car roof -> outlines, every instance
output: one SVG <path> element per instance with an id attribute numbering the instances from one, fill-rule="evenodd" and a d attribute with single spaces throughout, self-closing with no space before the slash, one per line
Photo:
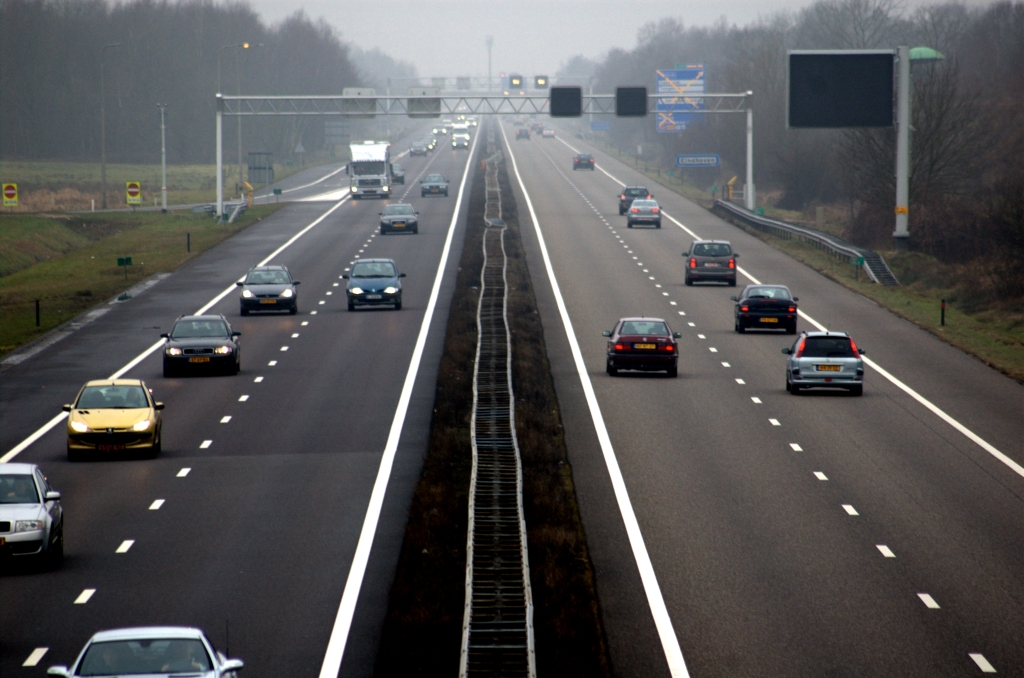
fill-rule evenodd
<path id="1" fill-rule="evenodd" d="M 763 287 L 776 287 L 783 288 L 789 290 L 788 286 L 782 284 L 764 283 L 759 283 L 755 284 L 750 284 L 745 287 L 744 290 L 752 288 Z"/>
<path id="2" fill-rule="evenodd" d="M 121 386 L 130 386 L 134 385 L 139 386 L 144 385 L 141 379 L 104 379 L 102 380 L 91 380 L 85 383 L 85 387 L 94 386 L 108 386 L 112 385 Z"/>
<path id="3" fill-rule="evenodd" d="M 712 239 L 710 240 L 698 239 L 693 241 L 693 244 L 725 244 L 731 246 L 731 242 L 727 240 L 716 240 Z"/>
<path id="4" fill-rule="evenodd" d="M 37 465 L 28 463 L 6 463 L 1 465 L 0 466 L 0 475 L 29 474 L 33 473 L 36 468 L 37 470 Z"/>
<path id="5" fill-rule="evenodd" d="M 394 264 L 395 263 L 393 259 L 385 258 L 364 258 L 355 263 L 379 263 L 386 262 Z"/>
<path id="6" fill-rule="evenodd" d="M 217 314 L 215 315 L 185 315 L 179 316 L 176 320 L 227 320 L 222 314 Z"/>
<path id="7" fill-rule="evenodd" d="M 836 332 L 828 331 L 824 332 L 818 331 L 811 332 L 805 331 L 801 333 L 808 337 L 841 337 L 848 338 L 850 337 L 849 333 L 845 332 Z"/>
<path id="8" fill-rule="evenodd" d="M 648 190 L 645 186 L 639 185 L 636 185 L 632 186 L 628 186 L 624 187 L 624 190 L 631 189 L 641 189 L 646 191 Z"/>
<path id="9" fill-rule="evenodd" d="M 201 629 L 190 627 L 158 626 L 151 627 L 134 627 L 106 630 L 98 632 L 92 636 L 89 643 L 123 640 L 161 638 L 203 639 L 204 635 Z"/>
<path id="10" fill-rule="evenodd" d="M 634 321 L 659 322 L 666 322 L 663 318 L 651 317 L 626 317 L 620 318 L 620 322 Z"/>
<path id="11" fill-rule="evenodd" d="M 264 265 L 262 266 L 256 266 L 250 269 L 250 271 L 277 270 L 281 270 L 288 271 L 287 267 L 283 265 Z"/>

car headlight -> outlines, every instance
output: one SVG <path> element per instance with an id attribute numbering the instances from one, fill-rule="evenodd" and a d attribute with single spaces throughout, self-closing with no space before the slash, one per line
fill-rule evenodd
<path id="1" fill-rule="evenodd" d="M 232 348 L 229 346 L 219 346 L 214 349 L 214 353 L 222 355 L 229 354 L 232 352 Z"/>
<path id="2" fill-rule="evenodd" d="M 15 532 L 25 532 L 45 529 L 45 523 L 41 520 L 20 520 L 15 522 Z"/>
<path id="3" fill-rule="evenodd" d="M 165 352 L 168 355 L 175 356 L 182 355 L 183 352 L 181 348 L 173 347 L 168 347 Z"/>
<path id="4" fill-rule="evenodd" d="M 387 294 L 394 294 L 398 292 L 398 288 L 393 286 L 389 286 L 384 289 L 384 293 Z"/>
<path id="5" fill-rule="evenodd" d="M 382 185 L 381 189 L 382 191 L 386 191 L 388 190 L 388 186 L 386 185 Z"/>
<path id="6" fill-rule="evenodd" d="M 294 296 L 294 294 L 293 290 L 289 288 L 281 292 L 279 296 L 285 298 L 290 298 Z"/>
<path id="7" fill-rule="evenodd" d="M 361 288 L 357 287 L 353 287 L 348 290 L 349 294 L 359 295 L 363 294 L 363 290 Z"/>
<path id="8" fill-rule="evenodd" d="M 82 433 L 89 431 L 89 427 L 83 422 L 79 421 L 71 421 L 70 426 L 75 432 Z"/>
<path id="9" fill-rule="evenodd" d="M 245 288 L 242 292 L 242 297 L 247 298 L 253 298 L 254 294 L 249 290 Z"/>
<path id="10" fill-rule="evenodd" d="M 148 419 L 145 419 L 134 424 L 132 428 L 133 431 L 139 432 L 147 430 L 150 426 L 152 422 Z"/>

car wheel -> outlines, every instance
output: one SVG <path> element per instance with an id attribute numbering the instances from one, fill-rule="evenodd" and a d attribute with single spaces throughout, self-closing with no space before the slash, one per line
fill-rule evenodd
<path id="1" fill-rule="evenodd" d="M 174 367 L 165 361 L 163 365 L 163 378 L 174 378 L 176 371 Z"/>
<path id="2" fill-rule="evenodd" d="M 735 278 L 733 278 L 728 280 L 728 286 L 732 287 L 736 287 L 737 282 Z"/>
<path id="3" fill-rule="evenodd" d="M 661 228 L 661 224 L 659 222 L 657 225 L 656 223 L 656 228 L 659 229 Z"/>
<path id="4" fill-rule="evenodd" d="M 794 383 L 790 383 L 789 390 L 791 395 L 797 396 L 801 394 L 801 387 Z"/>
<path id="5" fill-rule="evenodd" d="M 289 310 L 289 314 L 292 315 L 296 315 L 298 312 L 297 305 L 292 307 Z"/>
<path id="6" fill-rule="evenodd" d="M 394 304 L 394 310 L 396 310 L 397 311 L 402 309 L 402 302 L 400 301 Z"/>
<path id="7" fill-rule="evenodd" d="M 684 280 L 686 286 L 693 286 L 693 281 L 691 278 L 687 277 Z"/>
<path id="8" fill-rule="evenodd" d="M 240 308 L 240 315 L 243 316 L 248 316 L 249 314 L 249 310 L 243 307 L 244 308 Z"/>
<path id="9" fill-rule="evenodd" d="M 631 222 L 627 222 L 627 227 L 631 229 L 632 227 L 633 229 L 633 224 Z"/>
<path id="10" fill-rule="evenodd" d="M 445 194 L 445 197 L 448 197 L 449 195 L 449 193 L 446 189 L 444 196 Z"/>
<path id="11" fill-rule="evenodd" d="M 412 231 L 413 234 L 418 234 L 418 228 L 414 228 Z"/>
<path id="12" fill-rule="evenodd" d="M 858 397 L 863 396 L 863 385 L 859 385 L 851 387 L 850 392 L 851 396 Z"/>
<path id="13" fill-rule="evenodd" d="M 677 378 L 678 374 L 678 368 L 677 366 L 673 366 L 667 370 L 667 376 L 670 378 Z"/>
<path id="14" fill-rule="evenodd" d="M 795 335 L 797 332 L 797 325 L 795 322 L 786 328 L 786 333 L 791 335 Z"/>
<path id="15" fill-rule="evenodd" d="M 348 311 L 354 311 L 356 307 L 354 303 L 349 302 L 348 305 Z"/>
<path id="16" fill-rule="evenodd" d="M 70 462 L 77 462 L 82 461 L 84 457 L 81 451 L 71 449 L 69 445 L 66 450 L 67 454 L 67 460 Z"/>
<path id="17" fill-rule="evenodd" d="M 421 192 L 421 198 L 426 196 L 426 193 L 425 192 Z"/>
<path id="18" fill-rule="evenodd" d="M 386 235 L 386 230 L 383 228 L 381 228 L 380 231 L 380 235 L 382 236 Z"/>
<path id="19" fill-rule="evenodd" d="M 746 329 L 742 322 L 738 318 L 735 322 L 735 331 L 738 333 L 745 333 Z"/>
<path id="20" fill-rule="evenodd" d="M 49 565 L 55 569 L 60 568 L 64 560 L 64 549 L 63 522 L 57 527 L 56 536 L 52 541 L 48 554 Z"/>
<path id="21" fill-rule="evenodd" d="M 625 214 L 625 212 L 620 206 L 619 211 L 619 215 L 621 215 Z"/>
<path id="22" fill-rule="evenodd" d="M 613 366 L 610 361 L 606 365 L 606 372 L 611 376 L 618 376 L 618 369 Z"/>

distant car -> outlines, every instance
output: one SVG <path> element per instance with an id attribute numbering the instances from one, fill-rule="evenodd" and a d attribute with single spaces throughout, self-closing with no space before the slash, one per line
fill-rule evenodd
<path id="1" fill-rule="evenodd" d="M 620 370 L 651 371 L 665 371 L 668 377 L 676 378 L 678 371 L 678 348 L 676 340 L 682 335 L 677 332 L 672 332 L 665 320 L 658 318 L 622 318 L 616 324 L 614 330 L 603 332 L 603 336 L 608 337 L 606 370 L 609 375 L 616 376 Z"/>
<path id="2" fill-rule="evenodd" d="M 162 445 L 162 417 L 163 403 L 155 401 L 149 389 L 143 381 L 136 379 L 90 380 L 81 389 L 73 402 L 62 407 L 68 414 L 66 426 L 67 436 L 67 457 L 69 461 L 80 461 L 90 454 L 117 452 L 144 451 L 154 456 L 160 455 Z"/>
<path id="3" fill-rule="evenodd" d="M 170 332 L 159 335 L 166 339 L 163 360 L 163 373 L 165 378 L 175 376 L 187 369 L 213 370 L 236 374 L 240 371 L 240 332 L 232 330 L 226 318 L 222 315 L 179 316 Z"/>
<path id="4" fill-rule="evenodd" d="M 353 266 L 350 274 L 342 276 L 349 281 L 347 287 L 348 310 L 353 311 L 359 306 L 393 305 L 395 310 L 402 309 L 402 287 L 400 278 L 406 277 L 404 273 L 399 273 L 395 262 L 390 259 L 361 259 Z"/>
<path id="5" fill-rule="evenodd" d="M 787 286 L 759 284 L 760 285 L 748 285 L 739 296 L 730 297 L 735 303 L 735 332 L 742 333 L 749 329 L 783 329 L 789 334 L 795 334 L 797 326 L 798 298 L 793 296 Z"/>
<path id="6" fill-rule="evenodd" d="M 522 126 L 525 124 L 525 120 L 521 117 L 516 117 L 513 121 L 513 125 L 516 126 Z"/>
<path id="7" fill-rule="evenodd" d="M 526 140 L 530 140 L 531 134 L 528 128 L 523 127 L 516 130 L 515 140 L 525 139 Z"/>
<path id="8" fill-rule="evenodd" d="M 687 259 L 685 271 L 685 284 L 690 287 L 695 282 L 711 281 L 726 281 L 729 286 L 736 286 L 737 265 L 736 260 L 739 255 L 733 251 L 729 242 L 721 240 L 699 240 L 692 243 L 687 251 L 681 255 Z"/>
<path id="9" fill-rule="evenodd" d="M 441 127 L 437 127 L 432 130 L 435 135 L 448 135 L 448 127 L 442 126 Z"/>
<path id="10" fill-rule="evenodd" d="M 270 265 L 251 268 L 242 282 L 236 282 L 236 286 L 241 287 L 240 301 L 240 315 L 245 316 L 254 311 L 281 311 L 286 310 L 293 315 L 298 312 L 296 287 L 301 282 L 293 280 L 287 267 L 280 265 Z"/>
<path id="11" fill-rule="evenodd" d="M 534 122 L 529 125 L 530 131 L 539 134 L 543 132 L 544 127 L 542 123 L 538 122 Z"/>
<path id="12" fill-rule="evenodd" d="M 595 171 L 595 160 L 591 154 L 577 154 L 573 159 L 573 171 L 581 169 Z"/>
<path id="13" fill-rule="evenodd" d="M 53 490 L 37 465 L 25 463 L 0 463 L 0 558 L 6 561 L 22 558 L 41 561 L 55 567 L 62 563 L 64 554 L 63 515 L 60 493 Z"/>
<path id="14" fill-rule="evenodd" d="M 447 197 L 449 193 L 449 183 L 441 174 L 431 174 L 420 180 L 421 188 L 421 198 L 430 195 L 443 195 Z"/>
<path id="15" fill-rule="evenodd" d="M 791 348 L 782 348 L 782 353 L 787 355 L 786 378 L 786 391 L 798 396 L 803 389 L 817 387 L 846 389 L 854 396 L 863 396 L 864 365 L 861 356 L 865 351 L 857 347 L 853 339 L 845 332 L 802 332 Z"/>
<path id="16" fill-rule="evenodd" d="M 452 144 L 453 150 L 461 148 L 469 149 L 470 145 L 470 135 L 467 133 L 458 132 L 452 135 Z"/>
<path id="17" fill-rule="evenodd" d="M 418 214 L 410 204 L 391 204 L 384 208 L 384 211 L 380 213 L 380 234 L 384 235 L 388 233 L 405 232 L 418 233 Z"/>
<path id="18" fill-rule="evenodd" d="M 630 186 L 624 188 L 619 196 L 619 214 L 622 215 L 626 213 L 635 199 L 651 199 L 655 196 L 651 195 L 645 186 Z"/>
<path id="19" fill-rule="evenodd" d="M 401 165 L 396 164 L 392 164 L 392 184 L 405 184 L 405 172 Z"/>
<path id="20" fill-rule="evenodd" d="M 420 142 L 413 142 L 410 148 L 409 153 L 410 157 L 415 156 L 426 156 L 428 152 L 427 142 L 418 141 Z"/>
<path id="21" fill-rule="evenodd" d="M 91 637 L 71 667 L 60 665 L 48 668 L 48 675 L 68 678 L 108 676 L 152 676 L 185 675 L 197 678 L 235 678 L 244 665 L 240 659 L 229 659 L 217 651 L 201 630 L 187 627 L 138 627 L 101 631 Z"/>
<path id="22" fill-rule="evenodd" d="M 479 123 L 478 119 L 474 116 L 471 116 L 467 118 L 467 120 L 468 124 L 473 127 L 477 127 Z"/>
<path id="23" fill-rule="evenodd" d="M 638 200 L 633 201 L 627 213 L 627 227 L 632 228 L 637 225 L 652 225 L 656 228 L 661 229 L 661 213 L 660 208 L 655 200 Z"/>
<path id="24" fill-rule="evenodd" d="M 428 151 L 432 152 L 434 151 L 436 147 L 437 141 L 435 138 L 432 138 L 427 141 L 427 147 Z"/>
<path id="25" fill-rule="evenodd" d="M 544 128 L 541 134 L 542 138 L 555 138 L 555 131 L 551 128 Z"/>

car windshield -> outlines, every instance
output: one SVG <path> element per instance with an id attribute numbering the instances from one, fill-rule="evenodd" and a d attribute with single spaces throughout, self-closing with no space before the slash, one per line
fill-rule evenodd
<path id="1" fill-rule="evenodd" d="M 389 262 L 362 262 L 357 264 L 353 267 L 351 277 L 354 278 L 392 278 L 396 277 L 396 271 L 394 265 Z"/>
<path id="2" fill-rule="evenodd" d="M 140 639 L 91 643 L 75 673 L 79 676 L 112 676 L 166 674 L 195 674 L 212 670 L 210 658 L 202 642 L 194 639 Z"/>
<path id="3" fill-rule="evenodd" d="M 411 205 L 390 205 L 384 208 L 383 214 L 387 216 L 394 215 L 411 215 L 415 213 Z"/>
<path id="4" fill-rule="evenodd" d="M 423 142 L 417 142 L 412 145 L 413 148 L 420 149 L 425 147 L 427 145 Z"/>
<path id="5" fill-rule="evenodd" d="M 245 284 L 249 285 L 272 284 L 287 284 L 291 282 L 290 274 L 282 270 L 257 270 L 255 271 L 250 271 L 245 280 Z"/>
<path id="6" fill-rule="evenodd" d="M 624 321 L 619 334 L 624 335 L 662 336 L 666 337 L 670 335 L 667 325 L 663 322 L 659 321 Z"/>
<path id="7" fill-rule="evenodd" d="M 27 474 L 5 474 L 0 476 L 0 504 L 39 504 L 39 499 L 35 484 L 31 475 Z"/>
<path id="8" fill-rule="evenodd" d="M 577 159 L 583 161 L 588 161 L 592 158 L 591 157 L 590 155 L 579 155 L 578 154 Z"/>
<path id="9" fill-rule="evenodd" d="M 850 339 L 846 337 L 822 337 L 810 336 L 805 339 L 803 348 L 802 357 L 817 358 L 826 358 L 830 357 L 845 358 L 851 358 L 855 357 Z"/>
<path id="10" fill-rule="evenodd" d="M 83 390 L 76 404 L 76 409 L 130 409 L 147 408 L 149 404 L 143 387 L 136 385 L 107 385 L 103 386 L 89 386 Z"/>
<path id="11" fill-rule="evenodd" d="M 229 335 L 227 325 L 223 321 L 213 319 L 211 320 L 184 320 L 176 323 L 171 333 L 171 338 L 176 339 L 187 338 L 226 337 Z"/>
<path id="12" fill-rule="evenodd" d="M 438 174 L 432 174 L 423 179 L 424 183 L 444 183 L 445 181 L 444 177 Z"/>
<path id="13" fill-rule="evenodd" d="M 731 256 L 732 252 L 730 246 L 726 244 L 698 244 L 694 246 L 693 253 L 696 256 L 707 256 L 716 257 Z"/>
<path id="14" fill-rule="evenodd" d="M 748 290 L 746 297 L 750 299 L 756 299 L 761 298 L 787 300 L 791 298 L 788 288 L 778 286 L 766 287 L 753 287 Z"/>
<path id="15" fill-rule="evenodd" d="M 648 191 L 644 188 L 627 188 L 624 192 L 626 196 L 631 197 L 642 196 L 646 197 L 648 195 Z"/>

